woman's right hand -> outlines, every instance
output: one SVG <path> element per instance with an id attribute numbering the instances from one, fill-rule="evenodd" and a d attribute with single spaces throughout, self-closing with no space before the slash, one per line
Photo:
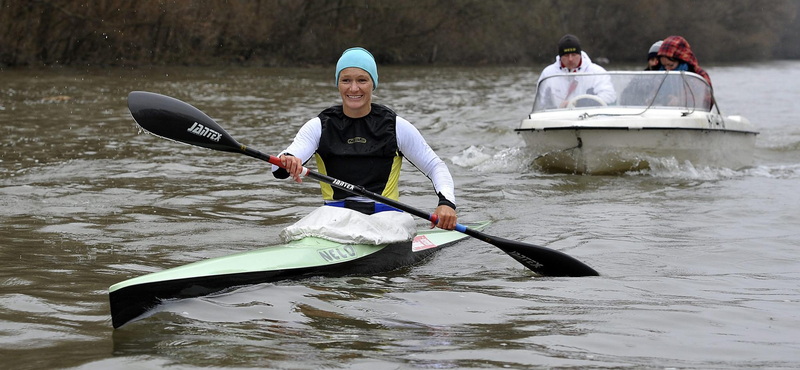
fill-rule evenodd
<path id="1" fill-rule="evenodd" d="M 279 158 L 281 162 L 282 166 L 291 176 L 297 183 L 301 183 L 302 179 L 300 175 L 303 169 L 302 162 L 299 158 L 290 155 L 280 154 Z"/>

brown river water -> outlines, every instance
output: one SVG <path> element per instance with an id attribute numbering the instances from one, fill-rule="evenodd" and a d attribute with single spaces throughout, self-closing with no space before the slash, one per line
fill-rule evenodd
<path id="1" fill-rule="evenodd" d="M 196 68 L 1 70 L 0 80 L 0 368 L 17 369 L 199 369 L 278 368 L 282 369 L 647 368 L 665 369 L 800 368 L 800 146 L 800 62 L 707 66 L 723 113 L 747 116 L 759 130 L 753 167 L 739 170 L 702 168 L 666 160 L 645 171 L 613 176 L 588 176 L 542 173 L 532 167 L 523 140 L 513 131 L 531 108 L 539 67 L 446 68 L 383 67 L 374 102 L 386 104 L 415 124 L 455 175 L 460 222 L 492 220 L 486 233 L 564 251 L 597 269 L 603 276 L 587 278 L 537 277 L 494 246 L 470 238 L 420 264 L 381 275 L 315 279 L 248 286 L 224 294 L 167 302 L 142 319 L 115 330 L 111 326 L 107 288 L 122 280 L 200 260 L 278 243 L 278 232 L 320 205 L 319 186 L 311 181 L 300 184 L 273 179 L 265 163 L 248 157 L 187 146 L 140 133 L 126 109 L 127 93 L 139 89 L 174 96 L 203 110 L 240 142 L 270 154 L 285 148 L 301 124 L 338 100 L 331 69 L 228 69 Z M 406 162 L 401 179 L 401 202 L 431 210 L 436 200 L 429 181 Z"/>

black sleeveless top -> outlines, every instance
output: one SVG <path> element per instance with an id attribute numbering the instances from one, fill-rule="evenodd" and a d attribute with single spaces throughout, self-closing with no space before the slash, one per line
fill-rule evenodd
<path id="1" fill-rule="evenodd" d="M 398 180 L 402 155 L 398 149 L 396 133 L 396 114 L 387 107 L 373 103 L 369 114 L 359 118 L 351 118 L 345 115 L 341 105 L 330 107 L 319 114 L 322 130 L 319 145 L 315 155 L 319 172 L 352 184 L 364 186 L 369 191 L 394 199 L 398 198 Z M 327 200 L 340 200 L 353 195 L 323 183 L 323 198 Z"/>

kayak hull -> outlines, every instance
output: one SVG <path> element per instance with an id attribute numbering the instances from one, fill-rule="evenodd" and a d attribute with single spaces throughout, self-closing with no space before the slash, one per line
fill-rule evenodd
<path id="1" fill-rule="evenodd" d="M 316 238 L 306 238 L 286 244 L 200 261 L 186 265 L 129 279 L 109 287 L 109 296 L 113 328 L 118 328 L 142 315 L 167 299 L 179 299 L 197 297 L 216 293 L 240 286 L 313 277 L 331 277 L 379 274 L 418 263 L 437 251 L 465 239 L 467 235 L 454 231 L 437 229 L 421 231 L 412 242 L 377 245 L 343 244 Z M 468 226 L 478 230 L 483 229 L 488 222 Z"/>

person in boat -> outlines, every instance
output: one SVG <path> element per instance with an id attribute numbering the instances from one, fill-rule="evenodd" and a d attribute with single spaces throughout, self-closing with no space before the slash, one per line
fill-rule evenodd
<path id="1" fill-rule="evenodd" d="M 648 65 L 645 71 L 656 71 L 661 70 L 661 65 L 658 54 L 660 47 L 663 43 L 663 40 L 659 40 L 652 45 L 649 50 L 648 55 Z"/>
<path id="2" fill-rule="evenodd" d="M 694 54 L 687 40 L 680 36 L 669 36 L 664 41 L 660 47 L 658 52 L 658 56 L 661 64 L 661 70 L 670 71 L 684 71 L 696 73 L 701 76 L 707 81 L 709 86 L 713 85 L 707 72 L 700 67 Z M 681 105 L 681 102 L 676 97 L 676 95 L 670 95 L 670 100 L 666 105 Z M 704 96 L 704 104 L 710 108 L 713 104 L 713 99 L 711 95 Z M 669 91 L 670 87 L 666 86 L 661 89 Z M 674 87 L 674 89 L 679 89 L 682 87 Z M 660 91 L 659 95 L 663 95 Z"/>
<path id="3" fill-rule="evenodd" d="M 701 76 L 707 81 L 709 85 L 713 85 L 707 72 L 700 67 L 694 54 L 687 40 L 680 36 L 670 36 L 663 41 L 659 49 L 658 54 L 659 59 L 662 66 L 660 70 L 675 71 L 687 71 L 695 73 Z"/>
<path id="4" fill-rule="evenodd" d="M 344 51 L 336 65 L 335 80 L 343 104 L 327 108 L 302 126 L 289 146 L 278 155 L 286 170 L 273 165 L 272 171 L 275 178 L 286 178 L 290 176 L 297 182 L 301 182 L 302 165 L 314 155 L 319 172 L 354 185 L 359 185 L 372 192 L 394 200 L 400 198 L 398 185 L 402 159 L 406 158 L 432 181 L 439 200 L 434 212 L 438 217 L 440 228 L 451 230 L 455 228 L 457 220 L 454 192 L 454 182 L 447 166 L 430 147 L 417 129 L 408 121 L 386 106 L 372 102 L 373 92 L 378 86 L 378 74 L 376 62 L 372 54 L 364 48 L 354 47 Z M 348 208 L 366 214 L 398 210 L 392 207 L 340 190 L 321 182 L 322 193 L 325 205 Z"/>
<path id="5" fill-rule="evenodd" d="M 656 95 L 657 90 L 660 82 L 652 76 L 635 76 L 625 87 L 619 97 L 618 104 L 622 106 L 648 106 Z M 658 71 L 662 69 L 658 55 L 659 50 L 664 40 L 660 40 L 651 45 L 648 51 L 647 60 L 648 65 L 643 71 Z"/>
<path id="6" fill-rule="evenodd" d="M 541 73 L 537 83 L 541 98 L 546 99 L 543 106 L 563 108 L 567 106 L 570 101 L 581 95 L 595 95 L 607 104 L 615 103 L 617 96 L 609 75 L 597 75 L 566 78 L 553 78 L 545 80 L 549 77 L 559 75 L 568 75 L 574 73 L 606 73 L 604 68 L 592 62 L 587 53 L 582 50 L 579 39 L 575 35 L 567 34 L 558 41 L 558 55 L 554 63 L 546 67 Z"/>

